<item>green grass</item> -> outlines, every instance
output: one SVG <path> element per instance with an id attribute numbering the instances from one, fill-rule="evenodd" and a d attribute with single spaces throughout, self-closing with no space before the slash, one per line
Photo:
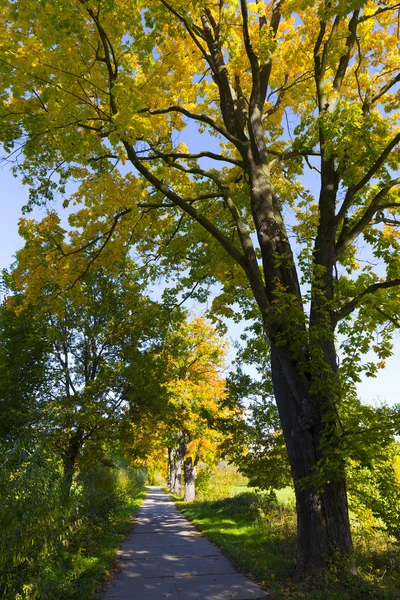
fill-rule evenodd
<path id="1" fill-rule="evenodd" d="M 99 598 L 105 581 L 112 573 L 117 552 L 130 530 L 133 519 L 145 496 L 144 490 L 137 497 L 131 498 L 128 504 L 115 517 L 112 522 L 97 528 L 91 528 L 85 537 L 77 541 L 78 550 L 67 549 L 64 555 L 57 565 L 49 565 L 48 571 L 42 574 L 44 581 L 40 598 L 44 598 L 60 600 L 94 600 Z"/>
<path id="2" fill-rule="evenodd" d="M 356 548 L 355 559 L 360 567 L 359 576 L 343 576 L 344 571 L 333 566 L 324 579 L 318 582 L 318 588 L 312 588 L 308 585 L 293 585 L 292 579 L 295 563 L 296 541 L 296 522 L 292 490 L 288 488 L 278 493 L 278 502 L 270 501 L 263 495 L 251 492 L 216 502 L 197 502 L 190 504 L 177 500 L 178 508 L 211 540 L 216 543 L 238 568 L 251 576 L 268 590 L 274 599 L 281 600 L 288 598 L 307 598 L 311 600 L 351 600 L 371 598 L 390 600 L 399 599 L 400 570 L 399 557 L 394 554 L 393 549 L 383 542 L 367 552 L 362 553 Z"/>

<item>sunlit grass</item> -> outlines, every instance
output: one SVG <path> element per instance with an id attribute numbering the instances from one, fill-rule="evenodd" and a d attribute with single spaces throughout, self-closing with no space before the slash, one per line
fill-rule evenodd
<path id="1" fill-rule="evenodd" d="M 292 578 L 295 565 L 296 543 L 296 519 L 294 507 L 294 494 L 290 487 L 276 493 L 278 502 L 262 500 L 261 496 L 241 485 L 246 490 L 245 494 L 217 502 L 198 502 L 190 504 L 178 500 L 177 506 L 194 524 L 230 558 L 237 568 L 250 575 L 267 589 L 275 600 L 282 600 L 289 598 L 307 598 L 311 600 L 352 600 L 370 598 L 389 600 L 399 600 L 400 568 L 399 557 L 395 558 L 394 548 L 381 539 L 371 551 L 362 550 L 356 537 L 355 561 L 360 567 L 358 576 L 344 574 L 345 570 L 334 564 L 324 579 L 318 582 L 318 589 L 309 585 L 293 585 Z M 383 568 L 386 560 L 387 568 Z"/>

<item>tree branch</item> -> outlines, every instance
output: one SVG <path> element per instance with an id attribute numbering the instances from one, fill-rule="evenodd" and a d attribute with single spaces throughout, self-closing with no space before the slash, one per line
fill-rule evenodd
<path id="1" fill-rule="evenodd" d="M 390 89 L 398 82 L 400 82 L 400 72 L 379 89 L 376 93 L 371 95 L 368 91 L 362 106 L 363 115 L 365 116 L 370 113 L 371 106 L 378 100 Z"/>
<path id="2" fill-rule="evenodd" d="M 390 10 L 396 10 L 394 9 L 400 8 L 400 2 L 396 4 L 391 6 L 386 6 L 379 9 L 374 13 L 373 14 L 361 16 L 359 19 L 359 23 L 367 20 L 373 18 L 377 17 L 380 14 L 386 12 Z"/>
<path id="3" fill-rule="evenodd" d="M 201 158 L 209 158 L 218 161 L 231 163 L 232 164 L 243 168 L 244 164 L 241 160 L 225 156 L 208 151 L 203 151 L 195 154 L 185 153 L 179 153 L 175 152 L 162 154 L 163 156 L 171 159 L 176 159 L 195 160 Z M 156 155 L 152 156 L 141 156 L 141 160 L 148 161 L 160 159 L 160 155 Z"/>
<path id="4" fill-rule="evenodd" d="M 395 279 L 387 281 L 373 284 L 366 288 L 361 293 L 356 296 L 341 308 L 333 313 L 333 319 L 335 323 L 336 323 L 353 312 L 364 298 L 368 295 L 372 294 L 382 289 L 388 289 L 394 287 L 400 286 L 400 279 Z"/>
<path id="5" fill-rule="evenodd" d="M 186 29 L 192 40 L 200 51 L 203 57 L 207 62 L 212 69 L 209 59 L 210 58 L 206 50 L 199 41 L 195 34 L 193 30 L 190 26 L 188 21 L 165 0 L 160 0 L 170 13 L 171 13 L 183 24 Z M 198 34 L 200 29 L 196 27 Z"/>
<path id="6" fill-rule="evenodd" d="M 127 151 L 128 157 L 132 164 L 138 171 L 142 175 L 147 179 L 147 181 L 163 194 L 167 198 L 189 215 L 202 226 L 219 242 L 238 265 L 245 269 L 245 262 L 244 257 L 240 252 L 216 226 L 203 215 L 198 212 L 194 207 L 189 204 L 180 196 L 172 190 L 140 161 L 133 147 L 129 142 L 123 141 L 124 146 Z"/>
<path id="7" fill-rule="evenodd" d="M 345 217 L 347 212 L 356 193 L 360 191 L 364 187 L 365 187 L 384 163 L 390 153 L 400 141 L 400 133 L 398 133 L 389 143 L 370 169 L 359 182 L 359 183 L 349 187 L 342 204 L 336 216 L 336 224 L 338 225 L 343 218 Z"/>
<path id="8" fill-rule="evenodd" d="M 270 56 L 268 60 L 262 63 L 260 69 L 260 97 L 261 105 L 264 104 L 269 84 L 269 81 L 272 69 L 272 56 Z M 283 3 L 283 0 L 273 0 L 271 18 L 269 27 L 275 38 L 276 36 L 281 18 L 281 14 L 280 9 Z M 266 19 L 260 18 L 260 35 L 266 26 Z"/>
<path id="9" fill-rule="evenodd" d="M 204 114 L 200 114 L 194 113 L 184 108 L 176 105 L 163 109 L 142 109 L 137 112 L 142 113 L 148 113 L 151 115 L 155 115 L 166 114 L 172 112 L 177 112 L 182 114 L 192 120 L 198 121 L 207 124 L 235 145 L 243 143 L 239 139 L 232 135 L 223 127 L 218 124 L 212 119 Z"/>
<path id="10" fill-rule="evenodd" d="M 397 178 L 389 182 L 389 184 L 380 190 L 374 197 L 358 222 L 349 230 L 347 230 L 343 227 L 337 242 L 335 250 L 336 256 L 338 256 L 362 233 L 371 221 L 376 212 L 385 208 L 385 205 L 380 204 L 380 202 L 390 191 L 394 187 L 400 184 L 400 178 Z"/>
<path id="11" fill-rule="evenodd" d="M 349 34 L 346 41 L 346 50 L 345 54 L 341 56 L 336 74 L 334 79 L 333 86 L 336 92 L 340 91 L 344 77 L 346 73 L 350 60 L 352 50 L 356 41 L 357 33 L 357 27 L 359 22 L 358 18 L 360 10 L 358 9 L 353 12 L 353 13 L 348 26 Z"/>

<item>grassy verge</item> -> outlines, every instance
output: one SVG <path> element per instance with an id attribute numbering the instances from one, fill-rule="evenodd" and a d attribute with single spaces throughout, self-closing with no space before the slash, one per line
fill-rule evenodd
<path id="1" fill-rule="evenodd" d="M 145 491 L 141 491 L 136 497 L 130 499 L 123 509 L 108 523 L 97 527 L 91 527 L 85 535 L 76 540 L 72 548 L 67 548 L 60 561 L 56 564 L 49 565 L 47 572 L 43 573 L 44 583 L 42 587 L 42 592 L 39 597 L 44 598 L 62 600 L 94 600 L 99 598 L 105 580 L 112 575 L 115 564 L 116 553 L 130 530 L 134 516 L 144 499 Z"/>
<path id="2" fill-rule="evenodd" d="M 290 493 L 284 493 L 281 501 L 277 501 L 253 492 L 248 492 L 235 497 L 216 502 L 198 502 L 189 504 L 176 499 L 178 508 L 211 540 L 217 544 L 239 569 L 247 573 L 264 586 L 275 599 L 282 600 L 289 598 L 307 598 L 311 600 L 352 600 L 370 598 L 393 600 L 399 599 L 400 569 L 400 562 L 387 542 L 383 541 L 368 550 L 356 548 L 355 560 L 360 567 L 358 576 L 343 576 L 344 571 L 333 565 L 323 580 L 318 582 L 318 588 L 292 584 L 292 575 L 295 564 L 296 538 L 296 525 L 295 512 L 290 503 Z"/>

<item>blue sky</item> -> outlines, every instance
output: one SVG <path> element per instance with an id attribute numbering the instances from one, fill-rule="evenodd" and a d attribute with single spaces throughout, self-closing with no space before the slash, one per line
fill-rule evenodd
<path id="1" fill-rule="evenodd" d="M 17 229 L 22 207 L 28 200 L 28 189 L 13 177 L 7 166 L 3 166 L 0 173 L 1 207 L 0 234 L 0 268 L 7 268 L 12 261 L 14 253 L 22 246 L 23 240 L 19 237 Z M 398 334 L 396 339 L 394 356 L 387 360 L 387 368 L 380 371 L 378 379 L 365 378 L 359 386 L 358 391 L 359 395 L 365 402 L 372 403 L 383 401 L 393 404 L 400 401 L 399 379 L 398 372 L 400 368 L 400 335 Z M 240 335 L 242 328 L 229 324 L 228 335 L 232 341 Z"/>

